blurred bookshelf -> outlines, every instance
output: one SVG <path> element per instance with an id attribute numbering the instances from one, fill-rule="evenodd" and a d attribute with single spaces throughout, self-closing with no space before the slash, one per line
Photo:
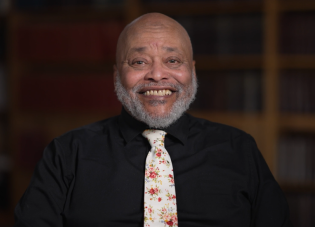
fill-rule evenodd
<path id="1" fill-rule="evenodd" d="M 189 112 L 195 116 L 237 127 L 253 135 L 270 168 L 288 197 L 290 207 L 300 204 L 292 210 L 294 226 L 315 226 L 314 218 L 302 214 L 306 207 L 315 210 L 315 175 L 315 148 L 311 141 L 315 139 L 315 88 L 315 3 L 310 0 L 203 0 L 198 1 L 186 0 L 127 0 L 123 1 L 97 0 L 48 0 L 36 1 L 15 0 L 10 10 L 0 15 L 0 47 L 1 51 L 0 58 L 0 92 L 3 85 L 9 82 L 9 86 L 5 86 L 9 95 L 0 93 L 0 137 L 1 144 L 0 156 L 3 152 L 11 164 L 9 169 L 8 206 L 0 211 L 0 226 L 9 226 L 13 224 L 13 209 L 28 185 L 35 165 L 39 159 L 44 148 L 53 138 L 79 126 L 119 114 L 121 106 L 115 98 L 112 81 L 112 66 L 115 61 L 115 48 L 118 35 L 125 25 L 144 13 L 153 12 L 165 13 L 178 21 L 187 29 L 193 44 L 199 85 L 199 89 L 196 101 Z M 294 166 L 298 173 L 293 172 L 288 166 Z M 2 105 L 2 95 L 7 101 Z M 308 169 L 301 167 L 307 162 Z"/>
<path id="2" fill-rule="evenodd" d="M 9 137 L 9 123 L 8 125 L 9 117 L 8 94 L 7 84 L 8 82 L 8 64 L 6 56 L 7 56 L 7 28 L 8 20 L 7 18 L 9 6 L 9 1 L 1 1 L 0 6 L 0 227 L 3 223 L 5 224 L 10 222 L 10 210 L 11 202 L 10 198 L 12 194 L 10 192 L 10 174 L 12 170 L 11 166 L 11 162 L 9 145 L 8 141 Z"/>

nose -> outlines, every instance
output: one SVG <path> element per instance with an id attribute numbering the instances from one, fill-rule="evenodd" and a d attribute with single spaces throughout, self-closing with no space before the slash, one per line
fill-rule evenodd
<path id="1" fill-rule="evenodd" d="M 150 68 L 150 69 L 147 74 L 146 74 L 144 79 L 147 80 L 149 80 L 153 82 L 157 82 L 163 80 L 167 80 L 169 77 L 169 75 L 166 68 L 164 66 L 163 68 L 163 63 L 160 61 L 157 61 L 153 62 Z"/>

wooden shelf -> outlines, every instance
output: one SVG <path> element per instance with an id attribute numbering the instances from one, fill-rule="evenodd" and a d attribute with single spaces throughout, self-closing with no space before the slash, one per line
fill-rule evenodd
<path id="1" fill-rule="evenodd" d="M 280 183 L 280 186 L 283 191 L 289 193 L 308 193 L 315 194 L 315 183 L 313 183 L 309 182 L 311 183 L 300 184 L 284 183 Z"/>
<path id="2" fill-rule="evenodd" d="M 282 11 L 310 11 L 315 10 L 315 2 L 312 0 L 281 0 L 279 6 L 279 10 Z"/>
<path id="3" fill-rule="evenodd" d="M 261 69 L 263 65 L 263 57 L 260 55 L 221 55 L 211 56 L 197 55 L 195 56 L 196 64 L 196 68 L 199 70 L 211 70 L 232 69 Z"/>
<path id="4" fill-rule="evenodd" d="M 315 54 L 313 55 L 282 55 L 279 60 L 279 67 L 283 69 L 315 69 L 315 63 L 314 65 L 315 59 Z"/>
<path id="5" fill-rule="evenodd" d="M 291 131 L 310 132 L 314 132 L 315 134 L 315 114 L 288 114 L 282 113 L 279 120 L 280 122 L 280 129 L 285 131 L 287 130 Z"/>
<path id="6" fill-rule="evenodd" d="M 176 2 L 170 3 L 172 2 L 164 3 L 157 3 L 143 4 L 142 9 L 143 13 L 152 12 L 160 12 L 169 15 L 186 15 L 215 14 L 238 13 L 254 13 L 263 11 L 263 3 L 261 2 L 246 1 L 242 0 L 243 1 L 227 2 L 208 2 L 202 1 L 186 2 L 180 3 Z M 180 4 L 180 8 L 179 10 L 178 4 Z"/>

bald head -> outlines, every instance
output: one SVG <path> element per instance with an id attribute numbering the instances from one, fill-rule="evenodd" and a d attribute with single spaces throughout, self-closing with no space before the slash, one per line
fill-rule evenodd
<path id="1" fill-rule="evenodd" d="M 116 55 L 116 64 L 119 65 L 123 60 L 124 62 L 124 58 L 128 53 L 128 48 L 130 48 L 130 44 L 134 39 L 138 38 L 145 33 L 149 33 L 152 34 L 152 37 L 157 37 L 163 32 L 167 33 L 172 34 L 172 39 L 177 40 L 181 42 L 181 46 L 185 49 L 184 51 L 188 54 L 189 60 L 193 61 L 193 54 L 191 42 L 189 36 L 187 32 L 178 22 L 171 18 L 163 14 L 157 13 L 148 13 L 136 19 L 126 26 L 120 35 L 117 46 Z"/>
<path id="2" fill-rule="evenodd" d="M 184 28 L 176 21 L 162 14 L 156 13 L 150 13 L 142 16 L 132 22 L 124 29 L 119 38 L 117 49 L 116 64 L 114 68 L 115 89 L 118 97 L 127 111 L 135 118 L 145 123 L 150 127 L 157 128 L 162 128 L 167 127 L 178 119 L 188 108 L 190 104 L 194 99 L 197 86 L 195 72 L 195 63 L 192 57 L 192 48 L 189 36 Z"/>

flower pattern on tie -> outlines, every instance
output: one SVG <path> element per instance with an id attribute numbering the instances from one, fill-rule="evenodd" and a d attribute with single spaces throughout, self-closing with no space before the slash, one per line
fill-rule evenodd
<path id="1" fill-rule="evenodd" d="M 169 155 L 164 146 L 164 141 L 166 132 L 159 130 L 154 130 L 148 129 L 143 132 L 143 136 L 147 138 L 151 146 L 151 149 L 146 159 L 145 172 L 145 184 L 144 207 L 144 227 L 173 227 L 178 226 L 175 184 L 172 163 Z"/>

